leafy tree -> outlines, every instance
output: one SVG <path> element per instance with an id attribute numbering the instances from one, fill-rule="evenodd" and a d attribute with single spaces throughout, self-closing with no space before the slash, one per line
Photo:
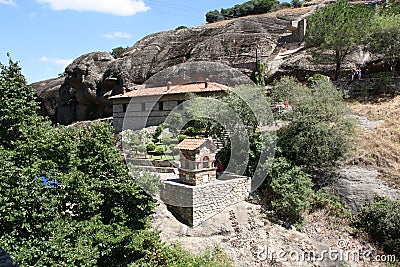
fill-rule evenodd
<path id="1" fill-rule="evenodd" d="M 352 119 L 349 118 L 350 111 L 347 106 L 342 97 L 342 93 L 329 81 L 325 79 L 315 79 L 310 86 L 305 86 L 298 84 L 291 78 L 284 78 L 273 87 L 272 92 L 272 97 L 279 98 L 286 97 L 280 93 L 283 87 L 293 111 L 282 114 L 282 119 L 289 123 L 278 130 L 278 145 L 282 150 L 282 155 L 298 165 L 303 165 L 306 167 L 311 167 L 317 165 L 329 165 L 343 156 L 348 152 L 351 144 L 351 135 L 354 131 L 354 125 Z"/>
<path id="2" fill-rule="evenodd" d="M 8 251 L 18 265 L 27 266 L 145 266 L 143 259 L 152 264 L 146 266 L 199 266 L 203 261 L 210 266 L 226 266 L 223 261 L 218 259 L 221 254 L 194 257 L 178 248 L 168 247 L 160 242 L 158 234 L 149 230 L 150 215 L 154 206 L 154 200 L 141 189 L 134 178 L 145 173 L 134 173 L 130 176 L 126 167 L 122 164 L 121 153 L 115 149 L 112 126 L 102 123 L 96 123 L 82 128 L 66 127 L 53 128 L 50 122 L 37 119 L 33 90 L 26 84 L 17 64 L 10 60 L 10 67 L 3 66 L 0 77 L 2 94 L 1 108 L 3 124 L 0 139 L 0 247 Z M 42 177 L 56 179 L 56 187 L 43 183 Z M 11 111 L 17 115 L 13 121 L 15 125 L 8 121 Z M 6 134 L 17 133 L 14 137 Z"/>
<path id="3" fill-rule="evenodd" d="M 327 5 L 324 9 L 316 11 L 308 20 L 308 24 L 305 39 L 307 46 L 313 48 L 312 55 L 315 61 L 320 62 L 335 64 L 334 80 L 338 80 L 342 64 L 354 50 L 357 46 L 356 45 L 362 43 L 369 29 L 370 21 L 372 10 L 363 4 L 350 5 L 347 1 L 341 0 L 335 3 Z"/>
<path id="4" fill-rule="evenodd" d="M 160 141 L 160 137 L 163 131 L 164 127 L 162 124 L 157 126 L 155 131 L 152 136 L 153 141 L 154 143 L 158 143 Z"/>
<path id="5" fill-rule="evenodd" d="M 252 0 L 252 1 L 254 5 L 254 14 L 261 14 L 266 13 L 271 11 L 273 6 L 280 3 L 278 2 L 280 1 L 270 0 Z"/>
<path id="6" fill-rule="evenodd" d="M 252 1 L 247 1 L 241 4 L 238 4 L 233 7 L 224 9 L 223 7 L 220 11 L 216 10 L 210 11 L 206 13 L 206 20 L 208 23 L 240 17 L 256 14 L 261 14 L 269 12 L 273 10 L 273 7 L 277 6 L 281 7 L 284 5 L 280 5 L 279 1 L 275 0 L 250 0 Z"/>
<path id="7" fill-rule="evenodd" d="M 206 22 L 209 23 L 213 23 L 215 22 L 224 20 L 224 16 L 217 10 L 212 10 L 214 11 L 210 11 L 206 13 Z"/>
<path id="8" fill-rule="evenodd" d="M 125 47 L 118 46 L 120 47 L 113 48 L 111 52 L 110 51 L 110 55 L 114 57 L 115 59 L 120 58 L 122 54 L 128 50 L 129 48 L 128 46 L 124 48 Z"/>
<path id="9" fill-rule="evenodd" d="M 292 0 L 291 3 L 294 8 L 298 8 L 303 6 L 303 2 L 300 0 Z"/>
<path id="10" fill-rule="evenodd" d="M 21 130 L 23 127 L 35 124 L 42 119 L 37 115 L 38 107 L 38 103 L 34 92 L 29 85 L 27 85 L 25 77 L 21 73 L 21 69 L 18 65 L 18 63 L 13 61 L 8 54 L 9 60 L 9 66 L 0 63 L 1 70 L 0 77 L 0 144 L 8 148 L 12 148 L 14 141 L 18 138 L 23 138 Z"/>
<path id="11" fill-rule="evenodd" d="M 374 17 L 370 33 L 367 40 L 367 48 L 370 52 L 383 55 L 386 61 L 390 67 L 393 77 L 395 74 L 397 62 L 400 55 L 400 14 L 396 15 L 378 15 Z"/>
<path id="12" fill-rule="evenodd" d="M 135 151 L 135 155 L 136 157 L 140 146 L 141 146 L 144 144 L 141 139 L 140 141 L 139 134 L 130 129 L 126 130 L 121 133 L 122 137 L 122 144 L 124 145 L 124 149 L 134 150 Z"/>
<path id="13" fill-rule="evenodd" d="M 267 81 L 271 74 L 271 71 L 269 67 L 266 63 L 260 62 L 258 62 L 257 69 L 253 74 L 253 79 L 257 85 L 264 86 L 266 85 Z"/>

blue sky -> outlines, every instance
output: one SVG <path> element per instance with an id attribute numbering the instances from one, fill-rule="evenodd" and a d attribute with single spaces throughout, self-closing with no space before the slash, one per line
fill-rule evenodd
<path id="1" fill-rule="evenodd" d="M 206 0 L 78 0 L 0 0 L 0 33 L 1 37 L 0 46 L 0 62 L 6 64 L 8 60 L 6 55 L 8 51 L 14 61 L 19 61 L 25 75 L 29 83 L 56 77 L 64 71 L 65 66 L 81 55 L 93 51 L 109 51 L 118 46 L 132 46 L 136 41 L 149 34 L 160 31 L 174 29 L 179 25 L 192 26 L 205 24 L 205 13 L 210 10 L 229 7 L 244 2 L 240 0 L 226 0 L 222 1 Z"/>

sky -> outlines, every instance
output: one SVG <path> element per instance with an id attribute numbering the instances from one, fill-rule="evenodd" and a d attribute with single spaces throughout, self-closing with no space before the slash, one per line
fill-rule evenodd
<path id="1" fill-rule="evenodd" d="M 74 59 L 89 52 L 100 51 L 110 52 L 113 48 L 131 46 L 139 40 L 149 34 L 161 31 L 170 30 L 182 25 L 189 27 L 205 24 L 205 13 L 211 10 L 231 7 L 246 1 L 236 0 L 225 0 L 221 1 L 209 0 L 81 0 L 0 0 L 0 58 L 1 64 L 8 64 L 7 52 L 11 54 L 12 61 L 18 61 L 22 68 L 22 72 L 30 83 L 57 77 Z"/>

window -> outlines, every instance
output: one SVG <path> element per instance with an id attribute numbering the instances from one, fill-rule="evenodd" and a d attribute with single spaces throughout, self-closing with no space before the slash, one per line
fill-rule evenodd
<path id="1" fill-rule="evenodd" d="M 127 104 L 123 104 L 122 106 L 123 112 L 126 112 L 127 110 Z"/>
<path id="2" fill-rule="evenodd" d="M 204 156 L 203 159 L 203 168 L 209 168 L 209 161 L 210 161 L 208 156 Z"/>
<path id="3" fill-rule="evenodd" d="M 163 102 L 159 102 L 159 106 L 157 107 L 159 107 L 159 111 L 165 110 L 164 109 L 163 105 L 164 107 Z"/>
<path id="4" fill-rule="evenodd" d="M 146 103 L 141 103 L 141 111 L 146 111 Z"/>

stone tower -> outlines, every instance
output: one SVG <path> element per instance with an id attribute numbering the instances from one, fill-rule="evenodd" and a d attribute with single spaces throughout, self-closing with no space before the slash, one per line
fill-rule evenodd
<path id="1" fill-rule="evenodd" d="M 179 177 L 180 181 L 186 184 L 195 186 L 210 183 L 216 180 L 216 176 L 215 157 L 217 148 L 211 140 L 203 138 L 187 138 L 175 147 L 181 151 L 181 155 L 179 171 Z"/>
<path id="2" fill-rule="evenodd" d="M 251 187 L 251 179 L 248 177 L 225 173 L 221 177 L 217 177 L 215 163 L 215 159 L 217 148 L 211 140 L 204 138 L 187 138 L 175 147 L 180 150 L 181 154 L 178 179 L 164 180 L 160 193 L 160 198 L 175 217 L 184 223 L 190 226 L 196 226 L 221 212 L 227 207 L 236 203 L 244 200 L 248 197 Z"/>

